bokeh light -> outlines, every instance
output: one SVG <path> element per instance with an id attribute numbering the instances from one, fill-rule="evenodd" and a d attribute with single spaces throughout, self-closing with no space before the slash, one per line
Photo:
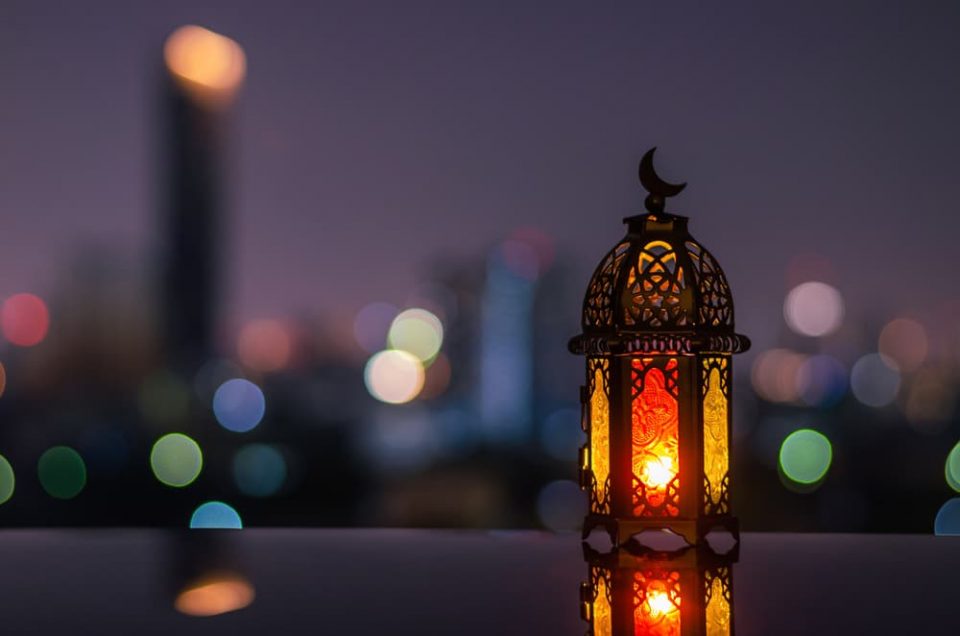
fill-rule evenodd
<path id="1" fill-rule="evenodd" d="M 170 433 L 159 438 L 153 445 L 150 456 L 150 463 L 153 474 L 163 484 L 174 487 L 184 487 L 194 482 L 201 472 L 203 465 L 203 456 L 200 446 L 189 436 L 179 433 Z"/>
<path id="2" fill-rule="evenodd" d="M 772 402 L 793 402 L 799 399 L 801 391 L 800 372 L 807 359 L 805 355 L 786 349 L 772 349 L 761 353 L 755 358 L 751 371 L 751 382 L 754 389 L 760 397 Z"/>
<path id="3" fill-rule="evenodd" d="M 11 464 L 4 456 L 0 455 L 0 505 L 6 502 L 12 497 L 15 490 L 15 474 Z"/>
<path id="4" fill-rule="evenodd" d="M 397 308 L 389 303 L 379 302 L 373 302 L 362 308 L 357 314 L 354 320 L 353 327 L 354 336 L 359 346 L 368 353 L 372 354 L 383 349 L 387 341 L 387 337 L 391 324 L 398 313 Z"/>
<path id="5" fill-rule="evenodd" d="M 953 498 L 946 502 L 939 510 L 935 518 L 934 531 L 937 536 L 960 536 L 960 498 Z"/>
<path id="6" fill-rule="evenodd" d="M 373 355 L 365 365 L 364 376 L 365 384 L 370 394 L 380 401 L 392 404 L 401 404 L 413 400 L 422 390 L 425 379 L 423 366 L 420 360 L 412 354 L 398 350 L 386 350 Z"/>
<path id="7" fill-rule="evenodd" d="M 228 504 L 218 501 L 209 501 L 198 506 L 192 515 L 189 524 L 190 529 L 242 529 L 242 521 L 236 510 Z"/>
<path id="8" fill-rule="evenodd" d="M 238 488 L 243 494 L 254 497 L 267 497 L 275 494 L 283 487 L 287 474 L 287 466 L 283 454 L 276 448 L 270 445 L 257 443 L 244 446 L 238 450 L 233 459 L 233 475 Z"/>
<path id="9" fill-rule="evenodd" d="M 254 601 L 255 591 L 251 583 L 240 575 L 223 573 L 211 575 L 193 582 L 180 592 L 175 599 L 174 606 L 177 611 L 188 616 L 204 617 L 215 616 L 242 609 L 248 606 Z"/>
<path id="10" fill-rule="evenodd" d="M 910 425 L 918 431 L 928 434 L 936 434 L 945 429 L 951 418 L 955 407 L 956 395 L 943 369 L 925 367 L 917 371 L 912 380 L 904 407 L 904 413 Z"/>
<path id="11" fill-rule="evenodd" d="M 847 370 L 839 360 L 827 354 L 820 354 L 806 358 L 797 370 L 796 385 L 801 401 L 808 405 L 823 408 L 833 406 L 841 400 L 846 391 L 848 384 L 847 380 L 848 374 Z"/>
<path id="12" fill-rule="evenodd" d="M 4 365 L 0 362 L 0 396 L 2 396 L 5 391 L 7 382 L 6 370 Z"/>
<path id="13" fill-rule="evenodd" d="M 440 350 L 443 340 L 443 327 L 440 321 L 433 313 L 421 308 L 406 309 L 396 316 L 390 326 L 388 333 L 388 345 L 392 348 L 408 352 L 427 364 L 434 359 Z"/>
<path id="14" fill-rule="evenodd" d="M 261 319 L 250 322 L 243 327 L 238 337 L 237 352 L 238 357 L 242 364 L 249 368 L 259 372 L 268 373 L 280 370 L 287 366 L 291 357 L 292 347 L 291 336 L 286 326 L 278 320 Z"/>
<path id="15" fill-rule="evenodd" d="M 786 297 L 783 310 L 785 319 L 791 330 L 802 335 L 814 337 L 825 336 L 835 331 L 841 325 L 844 314 L 844 304 L 840 291 L 825 283 L 810 280 L 793 288 Z"/>
<path id="16" fill-rule="evenodd" d="M 960 442 L 951 449 L 948 455 L 945 464 L 945 479 L 950 488 L 957 492 L 960 492 Z"/>
<path id="17" fill-rule="evenodd" d="M 893 361 L 880 354 L 873 353 L 865 355 L 858 359 L 852 367 L 850 381 L 851 389 L 855 397 L 862 403 L 868 406 L 879 408 L 890 404 L 896 399 L 901 383 L 900 374 Z"/>
<path id="18" fill-rule="evenodd" d="M 878 351 L 887 358 L 894 361 L 899 369 L 903 372 L 912 372 L 922 365 L 928 355 L 928 339 L 924 327 L 919 323 L 913 320 L 901 318 L 892 321 L 885 325 L 880 334 L 878 344 Z"/>
<path id="19" fill-rule="evenodd" d="M 781 446 L 779 456 L 779 464 L 784 475 L 789 479 L 800 484 L 808 485 L 816 483 L 825 477 L 832 461 L 832 446 L 826 436 L 812 429 L 799 429 L 786 437 Z"/>
<path id="20" fill-rule="evenodd" d="M 225 429 L 236 432 L 246 432 L 256 427 L 261 421 L 265 412 L 265 399 L 262 391 L 257 385 L 245 379 L 239 378 L 234 378 L 223 383 L 216 391 L 213 398 L 213 410 L 217 420 Z"/>
<path id="21" fill-rule="evenodd" d="M 233 40 L 209 30 L 195 25 L 188 25 L 179 28 L 168 37 L 164 46 L 164 59 L 169 70 L 189 88 L 205 89 L 211 97 L 230 93 L 236 89 L 243 80 L 246 69 L 245 55 L 241 47 Z"/>
<path id="22" fill-rule="evenodd" d="M 425 369 L 425 377 L 423 389 L 418 396 L 422 399 L 432 399 L 440 396 L 446 391 L 450 384 L 452 372 L 449 359 L 445 354 L 441 353 L 434 360 L 429 367 Z"/>
<path id="23" fill-rule="evenodd" d="M 49 313 L 45 302 L 35 295 L 27 293 L 20 293 L 7 298 L 0 310 L 0 326 L 7 341 L 17 346 L 26 347 L 34 346 L 43 341 L 47 334 L 50 323 Z"/>
<path id="24" fill-rule="evenodd" d="M 65 446 L 55 446 L 44 452 L 40 457 L 38 463 L 38 476 L 42 487 L 50 496 L 60 499 L 70 499 L 78 495 L 85 486 L 87 477 L 85 464 L 81 456 L 72 448 Z"/>
<path id="25" fill-rule="evenodd" d="M 536 505 L 537 514 L 542 524 L 547 528 L 554 531 L 569 531 L 578 529 L 583 521 L 583 511 L 586 506 L 585 495 L 575 482 L 567 480 L 559 480 L 548 483 L 538 494 Z"/>

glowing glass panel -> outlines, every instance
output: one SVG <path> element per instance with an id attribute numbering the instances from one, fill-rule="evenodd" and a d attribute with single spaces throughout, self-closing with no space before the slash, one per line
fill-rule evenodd
<path id="1" fill-rule="evenodd" d="M 724 482 L 728 474 L 729 464 L 728 402 L 724 389 L 727 360 L 722 358 L 704 360 L 703 364 L 707 373 L 706 392 L 703 399 L 704 429 L 703 457 L 704 463 L 704 471 L 707 482 L 707 492 L 708 508 L 717 507 L 719 512 L 727 512 L 724 494 Z"/>
<path id="2" fill-rule="evenodd" d="M 608 596 L 606 579 L 601 575 L 597 577 L 596 594 L 593 607 L 593 636 L 612 636 L 612 615 L 609 597 Z"/>
<path id="3" fill-rule="evenodd" d="M 607 394 L 607 388 L 606 373 L 610 363 L 605 360 L 595 360 L 594 365 L 593 385 L 590 402 L 590 439 L 591 467 L 595 479 L 594 486 L 594 500 L 599 503 L 607 501 L 606 481 L 609 475 L 609 402 Z"/>
<path id="4" fill-rule="evenodd" d="M 636 601 L 634 612 L 634 636 L 681 636 L 681 616 L 680 607 L 681 601 L 680 576 L 678 571 L 662 573 L 635 573 L 634 586 Z"/>
<path id="5" fill-rule="evenodd" d="M 713 578 L 709 590 L 709 598 L 706 608 L 706 636 L 731 636 L 731 609 L 729 599 L 725 596 L 722 575 Z"/>
<path id="6" fill-rule="evenodd" d="M 632 360 L 632 380 L 635 388 L 632 404 L 632 462 L 634 479 L 637 483 L 634 495 L 634 514 L 640 516 L 678 516 L 679 508 L 676 495 L 679 488 L 679 432 L 677 390 L 677 359 L 669 359 L 663 369 L 652 366 L 652 358 Z"/>

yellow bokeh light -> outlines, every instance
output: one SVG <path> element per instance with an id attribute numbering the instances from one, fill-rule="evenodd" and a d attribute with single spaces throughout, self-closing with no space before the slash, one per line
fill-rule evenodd
<path id="1" fill-rule="evenodd" d="M 371 395 L 380 401 L 392 404 L 400 404 L 408 402 L 417 397 L 424 385 L 425 375 L 423 366 L 420 360 L 409 352 L 398 350 L 384 350 L 369 358 L 364 371 L 364 380 L 367 388 Z"/>
<path id="2" fill-rule="evenodd" d="M 397 315 L 391 324 L 388 334 L 388 345 L 392 348 L 408 352 L 424 362 L 429 363 L 436 357 L 442 345 L 443 339 L 443 327 L 441 321 L 432 313 L 424 309 L 415 308 L 404 311 Z"/>
<path id="3" fill-rule="evenodd" d="M 232 39 L 195 25 L 188 25 L 179 28 L 168 37 L 164 46 L 164 57 L 167 67 L 186 89 L 203 98 L 220 99 L 229 98 L 242 82 L 246 72 L 246 57 L 240 45 Z"/>
<path id="4" fill-rule="evenodd" d="M 242 609 L 250 605 L 255 597 L 255 591 L 250 582 L 240 576 L 231 574 L 213 576 L 194 582 L 178 594 L 174 603 L 176 610 L 181 613 L 190 616 L 205 617 L 218 615 Z"/>

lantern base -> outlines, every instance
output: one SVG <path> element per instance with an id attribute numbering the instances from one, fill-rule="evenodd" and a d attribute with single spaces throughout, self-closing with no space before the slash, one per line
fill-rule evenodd
<path id="1" fill-rule="evenodd" d="M 606 530 L 614 546 L 623 546 L 636 535 L 646 530 L 667 530 L 681 537 L 692 547 L 705 543 L 707 534 L 715 530 L 726 530 L 738 545 L 740 538 L 738 518 L 729 515 L 704 517 L 693 519 L 671 518 L 620 518 L 603 515 L 586 515 L 583 525 L 582 536 L 584 541 L 595 528 L 602 528 Z"/>

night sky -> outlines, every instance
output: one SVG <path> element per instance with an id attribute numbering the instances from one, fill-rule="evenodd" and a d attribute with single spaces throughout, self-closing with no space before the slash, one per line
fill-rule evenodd
<path id="1" fill-rule="evenodd" d="M 517 226 L 536 226 L 555 237 L 579 287 L 622 231 L 619 218 L 639 211 L 644 197 L 636 180 L 636 161 L 649 146 L 658 145 L 658 167 L 665 178 L 690 184 L 667 210 L 691 216 L 691 232 L 719 257 L 738 301 L 738 329 L 769 346 L 779 329 L 789 261 L 804 253 L 819 253 L 834 264 L 831 282 L 842 289 L 854 318 L 879 321 L 903 312 L 933 321 L 960 293 L 957 283 L 960 175 L 960 3 L 827 2 L 735 4 L 540 2 L 316 2 L 58 2 L 9 0 L 0 5 L 0 296 L 20 291 L 50 292 L 64 283 L 77 252 L 104 245 L 132 263 L 146 261 L 156 248 L 160 49 L 165 36 L 180 24 L 197 23 L 235 38 L 247 51 L 248 75 L 235 112 L 228 253 L 231 320 L 306 312 L 347 315 L 372 299 L 402 303 L 408 291 L 442 255 L 474 259 Z M 576 327 L 578 307 L 570 307 L 571 334 Z"/>

